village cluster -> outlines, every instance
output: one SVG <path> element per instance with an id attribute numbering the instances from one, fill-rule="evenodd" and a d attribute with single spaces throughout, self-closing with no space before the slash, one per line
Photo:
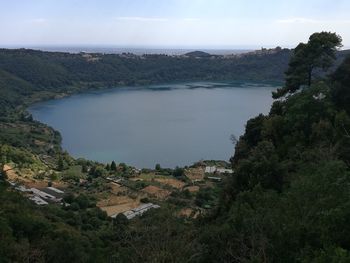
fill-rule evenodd
<path id="1" fill-rule="evenodd" d="M 222 175 L 226 175 L 234 173 L 231 169 L 222 168 L 214 166 L 203 166 L 186 169 L 184 174 L 187 179 L 187 183 L 170 176 L 159 176 L 154 173 L 142 175 L 139 170 L 136 177 L 129 178 L 125 178 L 118 176 L 109 176 L 105 178 L 107 184 L 110 188 L 107 197 L 102 197 L 105 193 L 101 193 L 101 197 L 97 203 L 98 207 L 107 213 L 108 216 L 115 218 L 121 213 L 129 220 L 141 215 L 150 210 L 160 208 L 160 205 L 150 202 L 146 199 L 150 198 L 158 203 L 165 200 L 171 195 L 173 191 L 188 191 L 194 193 L 199 191 L 201 184 L 206 186 L 222 180 Z M 26 197 L 37 205 L 42 206 L 54 203 L 69 206 L 63 200 L 65 193 L 65 187 L 42 186 L 24 185 L 20 183 L 20 180 L 8 180 L 15 190 L 22 192 Z M 137 191 L 130 189 L 129 182 L 143 182 L 148 183 L 143 188 Z M 135 193 L 137 197 L 132 197 Z M 189 209 L 184 211 L 190 211 Z"/>

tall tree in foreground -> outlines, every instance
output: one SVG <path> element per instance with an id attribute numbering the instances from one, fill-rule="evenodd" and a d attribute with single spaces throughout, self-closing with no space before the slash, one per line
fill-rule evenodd
<path id="1" fill-rule="evenodd" d="M 313 76 L 316 70 L 320 70 L 324 72 L 331 67 L 336 57 L 336 50 L 341 47 L 342 38 L 335 33 L 327 32 L 313 33 L 306 44 L 301 43 L 295 48 L 294 53 L 289 63 L 289 67 L 286 73 L 286 82 L 284 87 L 279 89 L 275 92 L 273 92 L 273 98 L 277 99 L 284 96 L 289 93 L 293 93 L 303 87 L 309 87 L 312 82 Z"/>

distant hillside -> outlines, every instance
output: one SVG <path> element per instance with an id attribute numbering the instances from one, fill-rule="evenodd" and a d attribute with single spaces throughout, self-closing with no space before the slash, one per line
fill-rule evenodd
<path id="1" fill-rule="evenodd" d="M 140 56 L 132 54 L 97 54 L 83 53 L 75 54 L 59 52 L 47 52 L 24 49 L 0 49 L 0 76 L 1 104 L 10 102 L 38 92 L 51 92 L 55 93 L 72 92 L 88 88 L 109 87 L 128 85 L 144 85 L 167 82 L 201 80 L 206 81 L 233 80 L 262 81 L 283 81 L 284 73 L 287 66 L 291 50 L 281 50 L 272 54 L 264 54 L 244 56 L 211 56 L 207 53 L 198 51 L 189 53 L 185 56 L 151 55 Z"/>
<path id="2" fill-rule="evenodd" d="M 24 49 L 0 49 L 0 109 L 2 113 L 7 107 L 21 104 L 34 94 L 43 93 L 47 96 L 62 93 L 70 93 L 92 88 L 138 85 L 145 85 L 157 83 L 200 80 L 205 81 L 211 81 L 240 80 L 262 82 L 282 82 L 292 50 L 277 48 L 229 56 L 212 56 L 207 53 L 199 51 L 190 52 L 183 56 L 153 55 L 115 54 L 97 54 L 83 53 L 75 54 L 59 52 L 47 52 Z M 339 55 L 339 63 L 349 51 L 341 51 Z"/>
<path id="3" fill-rule="evenodd" d="M 212 55 L 208 53 L 201 51 L 195 51 L 187 53 L 186 52 L 185 56 L 192 57 L 198 57 L 200 58 L 211 57 Z"/>

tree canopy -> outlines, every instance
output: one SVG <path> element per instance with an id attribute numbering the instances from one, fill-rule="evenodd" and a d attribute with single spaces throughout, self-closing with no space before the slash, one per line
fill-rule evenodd
<path id="1" fill-rule="evenodd" d="M 293 93 L 303 87 L 310 87 L 314 76 L 317 73 L 324 72 L 331 67 L 336 57 L 337 48 L 341 47 L 342 38 L 335 33 L 327 32 L 322 32 L 318 33 L 315 33 L 311 35 L 307 43 L 300 43 L 294 50 L 294 52 L 290 60 L 286 73 L 286 79 L 285 86 L 273 94 L 273 98 L 279 98 L 289 93 Z"/>

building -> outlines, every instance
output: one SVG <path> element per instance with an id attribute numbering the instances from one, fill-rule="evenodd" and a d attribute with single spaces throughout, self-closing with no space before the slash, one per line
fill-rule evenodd
<path id="1" fill-rule="evenodd" d="M 222 181 L 222 178 L 218 177 L 208 177 L 208 179 L 214 181 L 218 182 Z"/>
<path id="2" fill-rule="evenodd" d="M 218 168 L 216 170 L 217 173 L 222 174 L 226 173 L 231 174 L 233 174 L 233 170 L 232 169 Z"/>
<path id="3" fill-rule="evenodd" d="M 33 201 L 38 205 L 46 205 L 49 203 L 45 201 L 41 198 L 37 196 L 32 196 L 28 198 Z"/>
<path id="4" fill-rule="evenodd" d="M 139 216 L 151 209 L 153 208 L 155 209 L 160 208 L 160 206 L 152 203 L 145 203 L 147 204 L 143 204 L 138 207 L 124 212 L 123 214 L 128 220 L 132 219 L 137 216 Z M 120 213 L 113 215 L 110 217 L 114 218 L 119 214 Z"/>
<path id="5" fill-rule="evenodd" d="M 206 166 L 205 169 L 205 173 L 214 173 L 216 170 L 216 166 Z"/>
<path id="6" fill-rule="evenodd" d="M 56 203 L 61 202 L 64 195 L 64 193 L 62 190 L 52 187 L 48 187 L 39 189 L 35 188 L 26 188 L 26 186 L 14 183 L 15 182 L 10 182 L 14 189 L 23 193 L 31 200 L 35 202 L 38 205 L 47 205 L 49 201 L 50 202 L 54 202 Z"/>
<path id="7" fill-rule="evenodd" d="M 20 185 L 18 186 L 16 186 L 15 189 L 21 192 L 29 192 L 30 190 L 25 187 L 26 186 Z"/>
<path id="8" fill-rule="evenodd" d="M 215 166 L 206 166 L 205 171 L 205 173 L 209 173 L 213 174 L 214 173 L 223 174 L 227 173 L 228 174 L 232 174 L 233 172 L 233 170 L 232 169 L 218 168 Z"/>
<path id="9" fill-rule="evenodd" d="M 47 201 L 56 202 L 54 203 L 61 202 L 62 198 L 63 198 L 64 192 L 58 189 L 52 187 L 48 187 L 46 188 L 39 189 L 35 188 L 30 188 L 30 190 L 34 195 L 39 197 Z"/>
<path id="10" fill-rule="evenodd" d="M 60 202 L 63 198 L 64 197 L 64 193 L 63 191 L 53 187 L 48 187 L 44 188 L 40 188 L 39 190 L 54 197 L 56 200 L 56 202 Z"/>

